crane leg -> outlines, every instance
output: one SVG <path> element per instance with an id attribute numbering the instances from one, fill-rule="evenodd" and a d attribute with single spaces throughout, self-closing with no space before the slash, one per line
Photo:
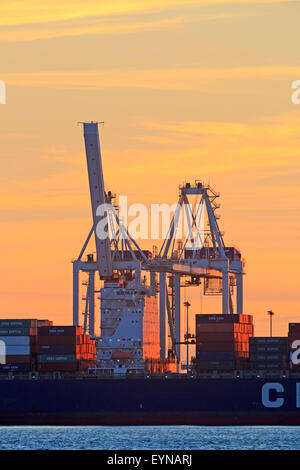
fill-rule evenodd
<path id="1" fill-rule="evenodd" d="M 78 315 L 79 307 L 79 271 L 75 261 L 73 264 L 73 325 L 76 325 L 75 326 L 79 325 L 79 313 Z"/>
<path id="2" fill-rule="evenodd" d="M 180 327 L 181 318 L 180 311 L 180 275 L 175 273 L 174 277 L 175 297 L 175 337 L 176 343 L 180 343 L 180 332 L 181 334 Z M 176 349 L 177 355 L 176 353 L 178 364 L 180 361 L 180 344 L 176 344 Z"/>
<path id="3" fill-rule="evenodd" d="M 225 315 L 229 313 L 229 276 L 228 269 L 224 269 L 222 273 L 222 314 Z"/>
<path id="4" fill-rule="evenodd" d="M 166 355 L 166 287 L 165 289 L 166 283 L 166 273 L 160 273 L 159 275 L 160 289 L 159 310 L 160 316 L 160 355 L 161 359 L 165 359 Z"/>
<path id="5" fill-rule="evenodd" d="M 236 292 L 237 298 L 237 313 L 239 314 L 243 314 L 243 274 L 241 273 L 239 273 L 236 275 L 237 279 L 237 288 Z"/>
<path id="6" fill-rule="evenodd" d="M 92 336 L 96 335 L 95 334 L 95 272 L 90 270 L 89 275 L 89 334 Z"/>

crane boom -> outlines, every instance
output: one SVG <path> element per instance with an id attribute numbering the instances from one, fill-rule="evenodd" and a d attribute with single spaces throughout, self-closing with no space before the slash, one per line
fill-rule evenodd
<path id="1" fill-rule="evenodd" d="M 108 232 L 106 238 L 100 238 L 97 234 L 97 226 L 100 222 L 105 223 L 105 218 L 107 221 L 107 214 L 106 210 L 102 211 L 100 215 L 96 210 L 101 206 L 105 208 L 105 197 L 103 173 L 99 138 L 98 127 L 98 123 L 90 122 L 92 123 L 83 123 L 85 146 L 87 162 L 89 181 L 91 202 L 93 219 L 95 238 L 97 257 L 97 266 L 99 273 L 101 279 L 109 279 L 112 275 L 112 263 L 110 247 L 110 242 Z M 108 231 L 108 225 L 106 229 Z"/>

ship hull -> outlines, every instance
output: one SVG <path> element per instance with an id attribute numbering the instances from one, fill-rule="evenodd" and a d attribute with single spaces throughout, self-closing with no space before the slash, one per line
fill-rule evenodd
<path id="1" fill-rule="evenodd" d="M 87 379 L 37 380 L 0 380 L 0 425 L 215 425 L 300 425 L 300 380 L 292 379 L 266 380 L 262 379 L 129 379 Z M 267 385 L 268 390 L 267 395 L 263 391 Z"/>

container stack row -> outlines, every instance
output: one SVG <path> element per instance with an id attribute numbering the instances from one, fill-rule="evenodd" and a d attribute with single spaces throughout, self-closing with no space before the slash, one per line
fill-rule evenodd
<path id="1" fill-rule="evenodd" d="M 0 372 L 4 373 L 11 372 L 27 372 L 34 371 L 36 363 L 36 341 L 38 329 L 39 326 L 50 325 L 53 323 L 47 320 L 27 319 L 2 319 L 0 322 Z"/>
<path id="2" fill-rule="evenodd" d="M 87 372 L 89 368 L 96 365 L 96 356 L 95 341 L 87 334 L 83 334 L 81 326 L 55 326 L 51 327 L 44 327 L 38 328 L 37 343 L 37 370 L 40 372 Z"/>
<path id="3" fill-rule="evenodd" d="M 238 369 L 245 369 L 248 367 L 249 355 L 249 338 L 254 335 L 253 318 L 251 315 L 244 315 L 232 314 L 224 315 L 218 314 L 214 315 L 198 314 L 196 317 L 196 368 L 197 372 L 214 370 L 223 371 Z"/>
<path id="4" fill-rule="evenodd" d="M 267 370 L 285 370 L 287 367 L 287 337 L 255 337 L 249 339 L 250 359 L 250 369 L 262 371 Z"/>

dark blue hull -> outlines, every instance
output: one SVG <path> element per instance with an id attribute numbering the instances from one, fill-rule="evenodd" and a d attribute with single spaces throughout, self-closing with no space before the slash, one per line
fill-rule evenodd
<path id="1" fill-rule="evenodd" d="M 0 380 L 0 425 L 10 424 L 85 425 L 150 425 L 159 424 L 163 425 L 180 424 L 217 425 L 300 425 L 300 380 L 292 379 L 185 379 L 101 379 L 39 380 Z"/>

